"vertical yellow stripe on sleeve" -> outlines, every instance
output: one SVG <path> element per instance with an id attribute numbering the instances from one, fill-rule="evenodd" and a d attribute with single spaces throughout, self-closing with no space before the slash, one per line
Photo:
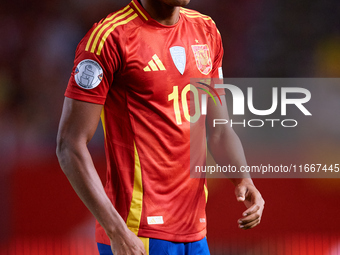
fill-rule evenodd
<path id="1" fill-rule="evenodd" d="M 208 190 L 206 184 L 204 184 L 204 190 L 205 194 L 206 202 L 208 201 Z"/>
<path id="2" fill-rule="evenodd" d="M 136 145 L 134 142 L 135 169 L 134 174 L 134 183 L 132 197 L 129 214 L 128 213 L 127 221 L 127 225 L 130 230 L 137 235 L 138 235 L 139 228 L 140 224 L 142 211 L 143 195 L 142 177 L 140 161 Z"/>
<path id="3" fill-rule="evenodd" d="M 104 106 L 101 113 L 101 120 L 103 128 L 104 135 L 105 141 L 106 139 L 106 130 L 105 119 Z"/>

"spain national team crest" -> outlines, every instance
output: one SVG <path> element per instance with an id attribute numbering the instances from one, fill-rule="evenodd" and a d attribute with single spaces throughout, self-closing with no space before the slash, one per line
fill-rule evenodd
<path id="1" fill-rule="evenodd" d="M 192 45 L 192 49 L 195 57 L 197 67 L 202 74 L 207 75 L 211 72 L 212 68 L 212 63 L 210 55 L 210 53 L 208 45 L 204 44 L 206 45 Z"/>

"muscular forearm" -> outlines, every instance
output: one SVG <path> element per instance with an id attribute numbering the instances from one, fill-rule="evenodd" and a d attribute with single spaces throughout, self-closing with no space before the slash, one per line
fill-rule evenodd
<path id="1" fill-rule="evenodd" d="M 230 127 L 211 134 L 208 138 L 208 147 L 210 152 L 217 164 L 224 166 L 230 165 L 235 167 L 239 170 L 241 166 L 246 166 L 247 164 L 246 158 L 244 152 L 243 147 L 240 140 L 237 135 Z M 231 177 L 230 180 L 236 185 L 242 182 L 252 182 L 248 173 L 242 173 L 238 172 L 236 177 L 234 174 L 226 177 Z"/>
<path id="2" fill-rule="evenodd" d="M 115 209 L 105 192 L 103 186 L 95 168 L 90 154 L 87 147 L 87 143 L 91 140 L 96 130 L 103 107 L 102 105 L 95 104 L 74 100 L 69 98 L 65 98 L 64 105 L 59 127 L 57 141 L 57 154 L 61 167 L 77 194 L 102 226 L 110 239 L 111 247 L 114 254 L 145 254 L 145 250 L 142 242 L 134 233 L 129 230 L 124 221 Z"/>
<path id="3" fill-rule="evenodd" d="M 66 141 L 58 141 L 57 154 L 61 167 L 77 194 L 94 216 L 103 227 L 110 238 L 111 238 L 118 232 L 123 232 L 126 230 L 126 226 L 123 220 L 117 212 L 110 201 L 105 192 L 103 186 L 95 168 L 91 157 L 86 145 L 77 144 L 77 145 L 65 142 Z"/>

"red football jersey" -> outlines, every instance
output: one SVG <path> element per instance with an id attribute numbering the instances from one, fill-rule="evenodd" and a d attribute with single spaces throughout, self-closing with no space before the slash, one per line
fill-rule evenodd
<path id="1" fill-rule="evenodd" d="M 198 165 L 204 165 L 206 156 L 205 133 L 205 119 L 200 112 L 200 96 L 203 90 L 197 90 L 190 82 L 190 78 L 210 78 L 219 76 L 223 53 L 221 38 L 212 18 L 184 8 L 180 8 L 180 19 L 175 25 L 169 26 L 162 25 L 150 17 L 137 0 L 133 0 L 130 4 L 118 11 L 111 14 L 93 26 L 77 47 L 74 68 L 65 95 L 70 98 L 103 105 L 102 119 L 105 135 L 105 146 L 107 161 L 107 181 L 105 187 L 106 193 L 121 216 L 126 222 L 129 229 L 139 236 L 179 242 L 189 242 L 199 240 L 206 236 L 206 217 L 205 212 L 207 191 L 204 178 L 200 179 L 190 178 L 190 161 Z M 96 233 L 97 242 L 109 244 L 109 240 L 101 226 L 97 222 Z M 190 144 L 190 135 L 199 138 L 195 144 Z M 193 100 L 195 109 L 190 110 Z M 195 149 L 190 152 L 190 147 Z"/>

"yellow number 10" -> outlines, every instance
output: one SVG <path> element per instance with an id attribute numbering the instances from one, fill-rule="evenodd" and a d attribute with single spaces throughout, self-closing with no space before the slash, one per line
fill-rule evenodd
<path id="1" fill-rule="evenodd" d="M 183 112 L 184 116 L 186 120 L 192 123 L 194 123 L 199 119 L 200 115 L 199 96 L 198 91 L 196 87 L 190 84 L 188 84 L 188 85 L 184 87 L 181 93 L 181 97 Z M 179 104 L 179 97 L 178 86 L 174 86 L 173 88 L 173 92 L 172 93 L 168 95 L 168 101 L 172 101 L 173 99 L 173 104 L 176 121 L 178 125 L 182 125 L 182 121 L 181 114 Z M 189 108 L 187 100 L 187 94 L 188 92 L 192 92 L 194 96 L 195 114 L 191 117 L 189 113 Z"/>

